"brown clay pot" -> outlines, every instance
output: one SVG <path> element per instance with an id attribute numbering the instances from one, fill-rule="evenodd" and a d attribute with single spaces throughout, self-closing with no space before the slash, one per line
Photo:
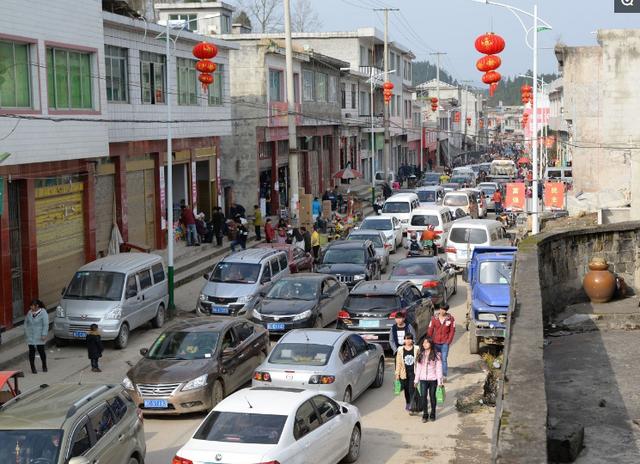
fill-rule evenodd
<path id="1" fill-rule="evenodd" d="M 614 274 L 608 270 L 609 264 L 602 258 L 592 258 L 588 265 L 590 270 L 585 276 L 583 280 L 583 287 L 591 302 L 596 304 L 605 303 L 611 300 L 616 288 L 616 280 Z"/>

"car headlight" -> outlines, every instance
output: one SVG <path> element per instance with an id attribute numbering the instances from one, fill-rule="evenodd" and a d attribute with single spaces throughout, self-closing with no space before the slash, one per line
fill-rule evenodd
<path id="1" fill-rule="evenodd" d="M 497 321 L 497 318 L 495 314 L 491 313 L 479 313 L 478 316 L 478 320 L 483 321 Z"/>
<path id="2" fill-rule="evenodd" d="M 262 315 L 258 310 L 254 308 L 252 311 L 252 317 L 257 320 L 262 320 Z"/>
<path id="3" fill-rule="evenodd" d="M 300 313 L 298 314 L 293 317 L 293 321 L 298 321 L 310 318 L 312 314 L 312 312 L 311 310 L 307 310 Z"/>
<path id="4" fill-rule="evenodd" d="M 354 280 L 362 280 L 366 279 L 366 275 L 364 274 L 357 274 L 353 276 Z"/>
<path id="5" fill-rule="evenodd" d="M 203 293 L 202 292 L 199 296 L 199 300 L 200 302 L 204 302 L 208 300 L 208 296 Z"/>
<path id="6" fill-rule="evenodd" d="M 65 308 L 64 308 L 60 305 L 58 305 L 56 309 L 56 316 L 62 318 L 63 318 L 67 315 L 66 314 Z"/>
<path id="7" fill-rule="evenodd" d="M 122 312 L 122 307 L 120 306 L 116 306 L 107 313 L 105 314 L 104 319 L 109 320 L 118 320 L 121 318 Z"/>
<path id="8" fill-rule="evenodd" d="M 188 382 L 182 387 L 182 391 L 187 391 L 199 388 L 206 386 L 207 382 L 207 374 L 204 374 Z"/>
<path id="9" fill-rule="evenodd" d="M 125 376 L 121 382 L 124 388 L 128 390 L 133 390 L 135 389 L 132 381 L 126 376 Z"/>
<path id="10" fill-rule="evenodd" d="M 236 302 L 234 304 L 242 305 L 247 303 L 251 301 L 253 297 L 252 295 L 245 295 L 247 296 L 242 296 L 238 298 Z"/>

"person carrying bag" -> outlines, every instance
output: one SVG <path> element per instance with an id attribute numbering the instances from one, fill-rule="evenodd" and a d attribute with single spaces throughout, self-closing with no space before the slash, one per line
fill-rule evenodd
<path id="1" fill-rule="evenodd" d="M 414 383 L 419 386 L 423 403 L 423 413 L 422 422 L 435 421 L 437 400 L 436 393 L 437 388 L 443 386 L 443 379 L 441 355 L 436 349 L 431 339 L 426 336 L 421 342 L 415 365 L 415 378 Z M 429 415 L 429 402 L 432 408 Z M 427 396 L 429 400 L 427 403 Z"/>

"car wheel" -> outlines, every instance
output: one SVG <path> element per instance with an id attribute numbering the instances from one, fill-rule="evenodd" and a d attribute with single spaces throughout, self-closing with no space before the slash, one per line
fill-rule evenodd
<path id="1" fill-rule="evenodd" d="M 160 304 L 157 311 L 156 315 L 152 320 L 152 326 L 155 328 L 160 328 L 164 325 L 165 319 L 165 309 L 163 304 Z"/>
<path id="2" fill-rule="evenodd" d="M 313 328 L 321 329 L 324 328 L 324 324 L 321 315 L 318 315 L 315 320 L 314 323 Z"/>
<path id="3" fill-rule="evenodd" d="M 211 403 L 211 410 L 224 399 L 224 388 L 220 380 L 216 380 L 212 388 Z"/>
<path id="4" fill-rule="evenodd" d="M 479 353 L 480 343 L 480 337 L 475 336 L 475 326 L 472 322 L 472 324 L 470 324 L 469 337 L 469 348 L 470 354 L 474 354 L 474 355 Z"/>
<path id="5" fill-rule="evenodd" d="M 457 276 L 458 275 L 454 276 L 454 285 L 452 293 L 452 295 L 456 295 L 457 293 Z"/>
<path id="6" fill-rule="evenodd" d="M 119 331 L 114 343 L 116 349 L 123 349 L 127 347 L 130 332 L 129 327 L 127 323 L 122 323 Z"/>
<path id="7" fill-rule="evenodd" d="M 348 403 L 350 403 L 352 399 L 352 394 L 351 387 L 347 387 L 344 393 L 343 398 L 343 402 Z"/>
<path id="8" fill-rule="evenodd" d="M 375 379 L 372 385 L 373 388 L 378 388 L 382 386 L 383 385 L 384 377 L 384 360 L 380 359 L 377 370 Z"/>
<path id="9" fill-rule="evenodd" d="M 353 463 L 357 461 L 359 457 L 360 453 L 361 436 L 361 432 L 359 424 L 356 424 L 353 429 L 350 439 L 349 445 L 349 449 L 348 453 L 343 460 L 343 462 L 348 463 Z"/>

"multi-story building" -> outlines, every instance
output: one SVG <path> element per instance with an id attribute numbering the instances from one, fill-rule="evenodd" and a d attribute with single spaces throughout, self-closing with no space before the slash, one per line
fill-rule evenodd
<path id="1" fill-rule="evenodd" d="M 231 33 L 232 29 L 232 16 L 235 9 L 232 5 L 219 1 L 208 1 L 191 1 L 166 3 L 154 2 L 155 17 L 162 23 L 168 20 L 175 23 L 184 22 L 186 29 L 197 34 L 208 35 L 218 35 Z"/>

